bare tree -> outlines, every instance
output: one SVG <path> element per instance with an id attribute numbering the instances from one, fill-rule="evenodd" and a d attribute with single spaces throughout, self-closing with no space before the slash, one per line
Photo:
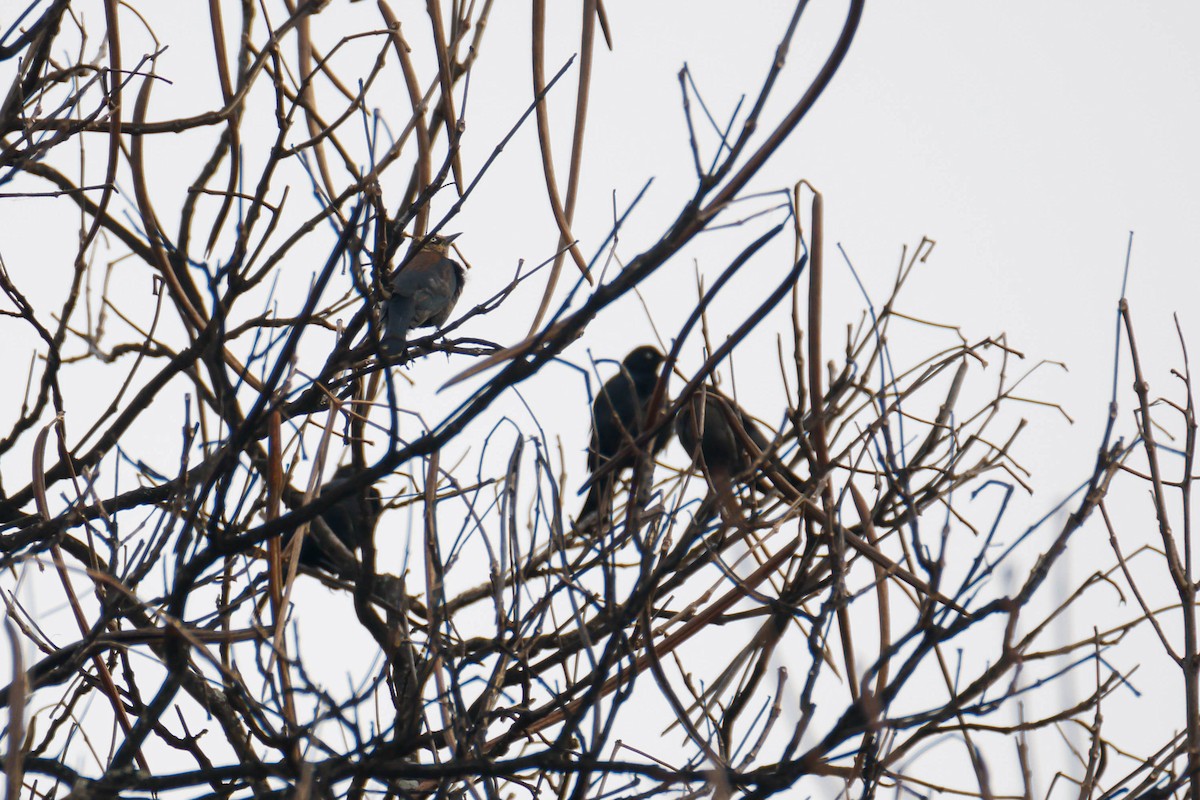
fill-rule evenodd
<path id="1" fill-rule="evenodd" d="M 79 219 L 72 263 L 46 263 L 59 299 L 51 304 L 32 264 L 2 264 L 4 335 L 33 345 L 24 402 L 9 414 L 0 449 L 10 485 L 0 500 L 11 679 L 1 693 L 10 718 L 2 737 L 9 794 L 285 796 L 768 796 L 791 790 L 832 793 L 1054 791 L 1059 773 L 1087 798 L 1136 791 L 1196 797 L 1200 720 L 1189 516 L 1195 430 L 1189 373 L 1181 371 L 1182 479 L 1163 478 L 1146 382 L 1137 374 L 1139 440 L 1113 441 L 1118 406 L 1091 473 L 1059 522 L 1021 526 L 1005 516 L 1010 496 L 1032 487 L 1013 450 L 1029 403 L 1011 366 L 1024 356 L 1000 335 L 978 341 L 904 313 L 904 284 L 935 248 L 928 238 L 903 251 L 893 285 L 832 343 L 825 339 L 823 196 L 803 180 L 775 194 L 767 211 L 742 213 L 753 181 L 833 80 L 855 36 L 864 3 L 853 0 L 823 67 L 797 97 L 783 97 L 779 80 L 807 3 L 799 2 L 750 103 L 723 122 L 713 118 L 685 67 L 678 76 L 696 183 L 652 246 L 620 265 L 610 244 L 639 201 L 620 211 L 599 254 L 614 261 L 602 272 L 574 236 L 596 28 L 610 36 L 603 2 L 581 3 L 579 56 L 552 73 L 545 63 L 546 0 L 533 0 L 532 82 L 503 139 L 470 143 L 471 76 L 486 66 L 484 37 L 494 4 L 428 1 L 424 19 L 403 22 L 380 0 L 376 26 L 327 38 L 317 33 L 338 2 L 210 3 L 206 23 L 220 99 L 204 113 L 161 117 L 154 93 L 168 47 L 137 6 L 103 0 L 103 20 L 84 16 L 71 0 L 32 3 L 0 40 L 9 88 L 0 110 L 0 201 L 73 204 Z M 645 414 L 623 440 L 627 473 L 602 476 L 615 490 L 597 514 L 571 519 L 583 475 L 565 475 L 538 420 L 487 429 L 488 411 L 563 359 L 568 347 L 662 269 L 691 276 L 681 252 L 701 234 L 727 224 L 741 237 L 739 254 L 701 288 L 685 324 L 664 333 L 665 364 Z M 381 349 L 395 297 L 424 254 L 462 260 L 440 239 L 515 134 L 536 134 L 558 247 L 491 297 L 423 317 L 434 329 Z M 1121 473 L 1150 482 L 1174 607 L 1151 606 L 1113 532 L 1114 567 L 1055 599 L 1067 545 L 1098 509 Z M 1150 625 L 1184 677 L 1182 732 L 1132 755 L 1102 729 L 1102 704 L 1126 679 L 1101 654 Z M 317 675 L 322 625 L 292 614 L 295 588 L 316 578 L 354 611 L 339 623 L 370 636 L 369 651 L 353 654 L 356 684 L 335 687 Z M 1063 643 L 1049 624 L 1105 584 L 1131 587 L 1140 615 Z M 778 392 L 754 382 L 756 419 L 730 366 L 755 329 L 778 322 Z M 709 314 L 748 264 L 779 259 L 768 244 L 790 238 L 790 253 L 749 311 L 725 330 Z M 422 414 L 405 403 L 431 353 L 445 353 L 469 391 L 461 405 Z M 1090 749 L 1071 765 L 1033 763 L 1028 739 L 1066 724 L 1086 730 Z M 209 154 L 202 171 L 177 191 L 149 151 L 162 141 Z M 405 530 L 412 561 L 400 575 L 380 569 L 374 529 Z M 511 310 L 523 325 L 486 340 L 459 333 L 465 323 Z M 574 128 L 555 130 L 545 103 L 574 77 Z M 1046 689 L 1091 664 L 1094 684 L 1067 702 Z M 48 631 L 27 597 L 69 616 L 72 632 Z M 655 461 L 652 443 L 678 428 L 689 447 Z M 550 142 L 571 140 L 564 193 Z M 398 117 L 384 101 L 385 86 L 403 86 L 407 107 Z M 1172 496 L 1179 495 L 1182 533 L 1168 521 Z M 1161 617 L 1181 612 L 1182 645 Z M 1104 768 L 1118 757 L 1133 763 L 1118 779 Z M 430 44 L 424 58 L 410 45 L 415 29 Z"/>

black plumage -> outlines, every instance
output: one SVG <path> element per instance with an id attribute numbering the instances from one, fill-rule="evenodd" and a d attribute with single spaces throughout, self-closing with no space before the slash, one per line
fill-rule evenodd
<path id="1" fill-rule="evenodd" d="M 408 332 L 413 328 L 445 325 L 462 292 L 465 280 L 464 268 L 448 256 L 449 246 L 458 234 L 444 237 L 431 235 L 424 247 L 397 270 L 390 282 L 391 295 L 387 302 L 384 318 L 384 336 L 380 346 L 384 355 L 390 357 L 401 357 L 406 353 Z"/>
<path id="2" fill-rule="evenodd" d="M 704 472 L 715 490 L 728 500 L 733 480 L 746 477 L 747 472 L 755 463 L 756 456 L 747 445 L 749 441 L 760 454 L 767 451 L 770 443 L 745 412 L 732 401 L 710 388 L 705 388 L 692 395 L 679 411 L 675 421 L 676 432 L 681 444 L 692 459 Z"/>
<path id="3" fill-rule="evenodd" d="M 593 476 L 589 492 L 583 506 L 581 517 L 599 511 L 602 504 L 610 503 L 619 472 L 636 464 L 639 453 L 631 444 L 644 430 L 663 357 L 662 353 L 652 346 L 641 346 L 630 352 L 623 361 L 621 371 L 606 382 L 593 403 L 591 441 L 588 452 L 588 467 Z M 661 450 L 670 437 L 670 426 L 666 424 L 650 444 L 651 455 Z"/>
<path id="4" fill-rule="evenodd" d="M 373 486 L 367 486 L 363 495 L 352 493 L 335 503 L 318 516 L 346 548 L 353 553 L 372 535 L 382 509 L 381 493 Z M 311 568 L 337 572 L 336 565 L 323 546 L 317 533 L 311 529 L 304 536 L 298 563 Z M 353 466 L 345 465 L 337 469 L 330 481 L 322 487 L 322 494 L 335 490 L 354 478 L 357 472 Z M 284 544 L 289 544 L 293 536 L 291 532 L 285 536 Z"/>
<path id="5" fill-rule="evenodd" d="M 737 403 L 709 386 L 689 397 L 675 417 L 675 429 L 681 444 L 717 495 L 725 512 L 738 512 L 733 489 L 734 484 L 741 484 L 766 492 L 774 488 L 791 502 L 803 495 L 809 488 L 777 454 L 774 444 Z"/>

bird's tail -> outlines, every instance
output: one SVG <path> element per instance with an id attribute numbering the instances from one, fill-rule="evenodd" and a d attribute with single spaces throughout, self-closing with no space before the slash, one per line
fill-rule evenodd
<path id="1" fill-rule="evenodd" d="M 735 484 L 731 473 L 728 468 L 721 467 L 712 469 L 707 472 L 706 476 L 710 484 L 710 489 L 717 499 L 722 515 L 729 524 L 737 525 L 744 522 L 744 515 L 735 490 Z"/>
<path id="2" fill-rule="evenodd" d="M 582 520 L 600 512 L 602 503 L 606 506 L 611 506 L 614 483 L 612 476 L 601 476 L 593 480 L 581 510 L 579 519 Z"/>
<path id="3" fill-rule="evenodd" d="M 415 314 L 415 299 L 394 293 L 388 302 L 384 325 L 385 330 L 383 339 L 381 343 L 381 350 L 384 355 L 390 357 L 399 357 L 405 354 L 407 347 L 407 334 Z"/>

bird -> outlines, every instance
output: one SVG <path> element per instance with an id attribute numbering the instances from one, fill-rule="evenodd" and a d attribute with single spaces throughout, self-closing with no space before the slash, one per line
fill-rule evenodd
<path id="1" fill-rule="evenodd" d="M 675 419 L 675 429 L 678 439 L 693 462 L 705 475 L 725 511 L 737 514 L 739 509 L 734 504 L 733 485 L 739 483 L 766 491 L 773 487 L 791 501 L 805 493 L 809 487 L 779 456 L 774 445 L 745 411 L 733 400 L 711 387 L 703 387 L 684 402 Z"/>
<path id="2" fill-rule="evenodd" d="M 387 301 L 384 322 L 384 336 L 381 343 L 381 352 L 388 357 L 402 357 L 407 352 L 407 334 L 412 328 L 445 325 L 463 290 L 465 274 L 463 266 L 448 256 L 449 246 L 459 234 L 444 236 L 430 235 L 422 248 L 397 270 L 390 280 L 391 295 Z"/>
<path id="3" fill-rule="evenodd" d="M 759 453 L 768 452 L 770 445 L 763 433 L 736 403 L 709 387 L 702 387 L 686 400 L 675 419 L 676 435 L 695 465 L 702 469 L 724 507 L 732 511 L 734 481 L 744 477 L 754 464 L 757 456 L 747 447 L 747 439 Z"/>
<path id="4" fill-rule="evenodd" d="M 659 368 L 664 359 L 663 354 L 653 346 L 645 345 L 634 349 L 623 359 L 621 371 L 605 383 L 593 403 L 591 440 L 588 450 L 588 469 L 591 474 L 589 491 L 583 506 L 580 519 L 600 510 L 601 504 L 609 503 L 620 471 L 637 463 L 638 451 L 629 446 L 643 431 L 650 409 L 650 401 L 659 378 Z M 670 438 L 671 428 L 665 424 L 659 434 L 649 443 L 651 455 L 659 452 Z"/>
<path id="5" fill-rule="evenodd" d="M 382 510 L 381 494 L 373 485 L 365 489 L 365 497 L 354 492 L 336 502 L 318 516 L 345 547 L 352 552 L 359 548 L 372 534 Z M 304 536 L 299 557 L 299 564 L 315 569 L 337 572 L 336 563 L 323 546 L 317 534 L 311 530 Z M 330 480 L 321 489 L 322 494 L 336 489 L 353 479 L 359 472 L 351 465 L 345 465 L 338 468 Z M 285 534 L 284 546 L 291 542 L 295 531 Z"/>

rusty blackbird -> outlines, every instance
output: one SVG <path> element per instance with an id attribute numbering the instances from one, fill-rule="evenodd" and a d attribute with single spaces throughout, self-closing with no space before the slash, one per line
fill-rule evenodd
<path id="1" fill-rule="evenodd" d="M 381 347 L 384 356 L 401 358 L 406 352 L 408 331 L 413 328 L 445 325 L 463 290 L 465 275 L 463 267 L 448 256 L 449 245 L 459 234 L 446 236 L 431 235 L 420 251 L 409 259 L 391 278 L 391 296 L 387 302 L 384 323 L 385 329 Z"/>
<path id="2" fill-rule="evenodd" d="M 768 492 L 772 486 L 793 501 L 810 488 L 777 454 L 771 441 L 736 402 L 711 387 L 703 387 L 684 403 L 675 420 L 675 428 L 680 442 L 696 466 L 700 468 L 726 511 L 737 513 L 732 484 L 739 483 Z"/>
<path id="3" fill-rule="evenodd" d="M 365 499 L 353 493 L 340 500 L 322 513 L 320 518 L 330 530 L 347 549 L 353 552 L 372 534 L 382 510 L 381 494 L 373 485 L 365 489 Z M 298 562 L 302 565 L 337 573 L 336 564 L 323 547 L 317 534 L 311 530 L 305 534 Z M 338 468 L 331 479 L 322 488 L 323 494 L 343 485 L 354 477 L 357 471 L 352 465 L 345 465 Z M 284 539 L 285 547 L 291 540 L 294 532 L 289 532 Z"/>
<path id="4" fill-rule="evenodd" d="M 659 377 L 659 370 L 664 357 L 656 348 L 647 345 L 636 348 L 624 358 L 620 372 L 606 382 L 593 403 L 591 440 L 588 452 L 588 469 L 594 476 L 581 513 L 581 519 L 609 504 L 620 471 L 636 464 L 639 452 L 630 445 L 642 432 L 650 410 L 649 404 Z M 671 435 L 670 426 L 665 424 L 659 434 L 649 444 L 652 454 L 662 450 Z"/>
<path id="5" fill-rule="evenodd" d="M 682 445 L 695 464 L 701 468 L 715 491 L 727 506 L 732 500 L 732 485 L 735 480 L 744 479 L 748 470 L 754 465 L 755 457 L 746 446 L 747 439 L 760 453 L 768 450 L 769 442 L 760 430 L 737 404 L 710 387 L 703 387 L 685 402 L 675 420 L 676 433 Z"/>

